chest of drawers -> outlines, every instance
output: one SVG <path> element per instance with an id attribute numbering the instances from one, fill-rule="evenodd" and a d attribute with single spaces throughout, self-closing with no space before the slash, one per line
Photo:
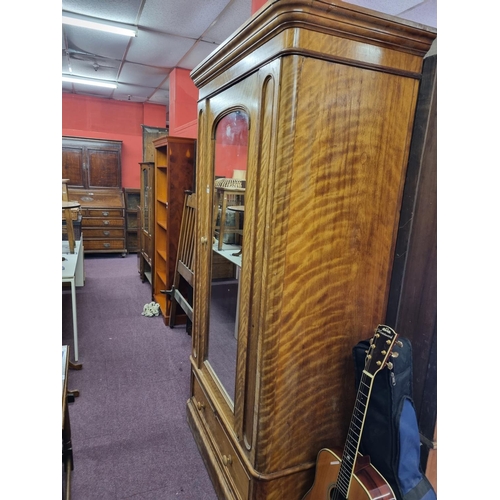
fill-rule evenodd
<path id="1" fill-rule="evenodd" d="M 128 252 L 126 248 L 125 205 L 122 189 L 117 188 L 92 190 L 68 188 L 69 200 L 80 202 L 82 219 L 81 226 L 85 241 L 85 253 L 120 253 L 124 255 Z"/>

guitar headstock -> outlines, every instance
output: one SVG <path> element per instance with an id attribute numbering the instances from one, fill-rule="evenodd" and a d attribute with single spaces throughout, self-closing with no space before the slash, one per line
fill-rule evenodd
<path id="1" fill-rule="evenodd" d="M 374 376 L 377 373 L 386 366 L 392 369 L 392 363 L 388 360 L 390 356 L 397 357 L 398 353 L 392 353 L 395 344 L 402 345 L 400 341 L 397 341 L 398 334 L 391 328 L 385 325 L 378 325 L 375 331 L 374 335 L 370 341 L 370 345 L 365 360 L 365 364 L 364 371 Z"/>

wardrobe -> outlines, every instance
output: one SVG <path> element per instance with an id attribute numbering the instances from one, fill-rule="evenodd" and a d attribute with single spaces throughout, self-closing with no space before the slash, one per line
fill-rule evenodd
<path id="1" fill-rule="evenodd" d="M 279 0 L 266 3 L 255 15 L 190 73 L 199 91 L 196 189 L 197 199 L 195 280 L 191 364 L 191 395 L 187 404 L 188 422 L 220 499 L 301 499 L 313 483 L 316 456 L 321 448 L 343 447 L 355 399 L 353 345 L 369 337 L 385 318 L 398 224 L 423 59 L 437 33 L 432 29 L 338 1 Z M 229 207 L 243 214 L 240 250 L 219 248 L 215 226 L 216 215 L 215 178 L 232 163 L 241 171 L 241 157 L 246 163 L 244 206 Z M 232 277 L 214 277 L 213 266 L 219 256 L 238 257 Z"/>

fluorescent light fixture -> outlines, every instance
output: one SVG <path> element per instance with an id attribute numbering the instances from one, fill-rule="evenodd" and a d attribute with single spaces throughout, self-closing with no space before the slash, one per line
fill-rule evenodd
<path id="1" fill-rule="evenodd" d="M 87 80 L 74 77 L 62 76 L 62 81 L 65 82 L 75 83 L 80 84 L 96 86 L 115 89 L 117 88 L 117 84 L 113 83 L 106 82 L 93 80 Z"/>
<path id="2" fill-rule="evenodd" d="M 132 37 L 137 36 L 137 30 L 133 29 L 129 26 L 109 21 L 104 22 L 76 14 L 63 13 L 62 18 L 62 23 L 65 24 L 93 29 Z"/>

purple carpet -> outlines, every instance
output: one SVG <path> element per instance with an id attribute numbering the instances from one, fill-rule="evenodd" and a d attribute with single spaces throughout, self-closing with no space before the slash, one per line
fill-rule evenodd
<path id="1" fill-rule="evenodd" d="M 84 287 L 77 288 L 79 361 L 84 366 L 81 371 L 69 370 L 69 390 L 80 390 L 80 395 L 69 407 L 72 432 L 74 463 L 71 488 L 73 500 L 111 500 L 132 499 L 137 500 L 202 499 L 213 500 L 217 497 L 187 423 L 186 404 L 189 394 L 191 338 L 182 326 L 171 330 L 160 317 L 141 316 L 144 304 L 151 301 L 151 286 L 139 279 L 136 254 L 123 258 L 118 255 L 87 255 L 84 262 L 86 279 Z M 63 290 L 62 343 L 70 345 L 73 353 L 73 336 L 70 291 Z"/>

